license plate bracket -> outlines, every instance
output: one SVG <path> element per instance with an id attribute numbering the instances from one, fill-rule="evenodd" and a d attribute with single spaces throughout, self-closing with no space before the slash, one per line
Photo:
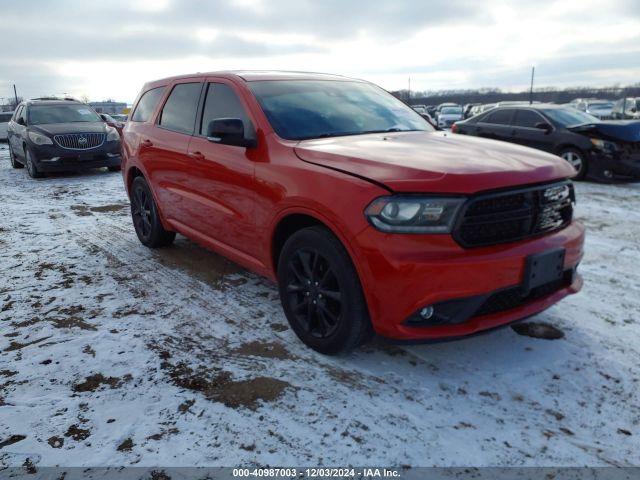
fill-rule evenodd
<path id="1" fill-rule="evenodd" d="M 528 256 L 526 260 L 523 287 L 527 292 L 532 289 L 551 282 L 559 280 L 562 278 L 564 271 L 564 263 L 566 250 L 562 247 L 557 249 L 549 250 L 541 253 Z"/>

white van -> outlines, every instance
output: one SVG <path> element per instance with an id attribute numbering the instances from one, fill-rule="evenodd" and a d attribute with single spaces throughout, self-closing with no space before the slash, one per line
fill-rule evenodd
<path id="1" fill-rule="evenodd" d="M 0 112 L 0 141 L 7 141 L 8 138 L 7 131 L 8 124 L 11 119 L 13 115 L 13 112 Z"/>

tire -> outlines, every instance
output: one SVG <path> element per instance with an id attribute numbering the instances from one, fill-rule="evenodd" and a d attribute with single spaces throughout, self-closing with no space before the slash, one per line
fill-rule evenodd
<path id="1" fill-rule="evenodd" d="M 28 173 L 30 177 L 34 179 L 41 178 L 44 176 L 37 168 L 36 164 L 33 160 L 33 156 L 30 151 L 28 147 L 25 147 L 24 154 L 25 152 L 25 164 Z"/>
<path id="2" fill-rule="evenodd" d="M 587 173 L 588 169 L 588 162 L 585 154 L 580 150 L 576 148 L 568 147 L 569 148 L 564 148 L 559 152 L 559 156 L 570 163 L 577 171 L 577 175 L 575 177 L 576 180 L 580 180 L 584 179 Z"/>
<path id="3" fill-rule="evenodd" d="M 339 240 L 326 227 L 314 226 L 295 232 L 284 244 L 278 263 L 278 280 L 280 297 L 283 308 L 291 327 L 303 343 L 322 354 L 335 355 L 346 353 L 365 343 L 372 337 L 373 331 L 358 275 L 348 254 Z"/>
<path id="4" fill-rule="evenodd" d="M 113 172 L 117 172 L 121 171 L 121 166 L 117 165 L 119 166 L 112 166 L 108 167 L 108 171 Z"/>
<path id="5" fill-rule="evenodd" d="M 132 219 L 136 233 L 141 243 L 150 248 L 156 248 L 170 245 L 174 241 L 176 234 L 163 228 L 157 208 L 150 189 L 146 181 L 143 177 L 136 177 L 132 183 L 131 192 L 131 211 Z"/>
<path id="6" fill-rule="evenodd" d="M 9 149 L 10 163 L 13 169 L 21 169 L 25 167 L 22 163 L 18 162 L 13 151 L 11 147 L 11 145 L 9 145 Z"/>

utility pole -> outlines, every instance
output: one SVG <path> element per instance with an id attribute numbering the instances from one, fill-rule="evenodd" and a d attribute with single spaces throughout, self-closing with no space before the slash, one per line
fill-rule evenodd
<path id="1" fill-rule="evenodd" d="M 531 77 L 530 89 L 529 100 L 529 104 L 531 105 L 533 101 L 533 88 L 534 82 L 535 66 L 532 66 Z"/>
<path id="2" fill-rule="evenodd" d="M 18 104 L 18 98 L 15 84 L 13 84 L 14 93 L 16 108 Z"/>
<path id="3" fill-rule="evenodd" d="M 409 76 L 408 81 L 408 103 L 411 104 L 411 80 Z"/>

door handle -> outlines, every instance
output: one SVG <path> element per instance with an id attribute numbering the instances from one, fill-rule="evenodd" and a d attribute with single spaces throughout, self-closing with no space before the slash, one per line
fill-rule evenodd
<path id="1" fill-rule="evenodd" d="M 153 143 L 148 139 L 146 139 L 142 141 L 141 145 L 144 147 L 149 147 L 153 146 Z"/>
<path id="2" fill-rule="evenodd" d="M 204 160 L 205 158 L 205 157 L 201 152 L 197 151 L 189 154 L 189 156 L 193 158 L 195 160 Z"/>

